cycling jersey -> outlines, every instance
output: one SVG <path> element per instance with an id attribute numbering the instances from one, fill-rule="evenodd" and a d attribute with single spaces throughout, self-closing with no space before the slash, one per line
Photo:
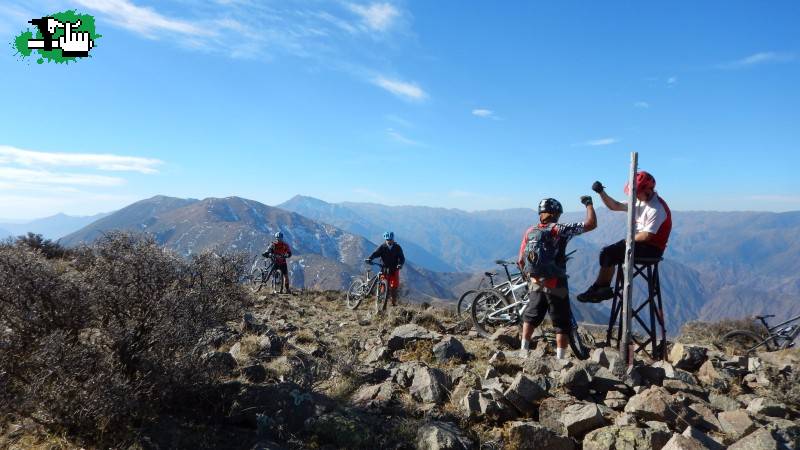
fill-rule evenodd
<path id="1" fill-rule="evenodd" d="M 551 232 L 558 246 L 558 250 L 555 260 L 556 265 L 562 268 L 566 271 L 566 248 L 567 244 L 571 238 L 580 234 L 584 233 L 584 222 L 576 222 L 565 224 L 557 223 L 552 227 Z M 546 228 L 549 224 L 540 224 L 530 226 L 523 235 L 519 253 L 519 261 L 525 263 L 525 252 L 528 236 L 530 232 L 536 228 Z M 566 284 L 566 278 L 551 278 L 543 281 L 545 287 L 549 288 L 564 287 Z"/>
<path id="2" fill-rule="evenodd" d="M 270 245 L 268 249 L 265 253 L 265 255 L 273 255 L 276 263 L 281 264 L 286 264 L 286 258 L 291 257 L 292 254 L 290 246 L 285 242 L 281 241 L 273 241 Z"/>

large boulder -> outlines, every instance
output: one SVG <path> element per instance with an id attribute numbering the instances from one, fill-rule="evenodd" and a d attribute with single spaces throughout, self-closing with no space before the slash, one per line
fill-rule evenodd
<path id="1" fill-rule="evenodd" d="M 505 391 L 504 396 L 521 414 L 528 415 L 532 415 L 535 411 L 537 402 L 549 395 L 541 380 L 537 380 L 520 372 L 515 378 L 507 390 Z"/>
<path id="2" fill-rule="evenodd" d="M 410 343 L 422 340 L 432 340 L 440 338 L 440 334 L 431 331 L 417 324 L 410 323 L 396 327 L 392 332 L 387 343 L 389 350 L 394 351 L 405 348 Z"/>
<path id="3" fill-rule="evenodd" d="M 703 347 L 693 346 L 680 343 L 675 343 L 668 357 L 669 362 L 673 364 L 675 368 L 691 371 L 697 370 L 706 361 L 708 350 Z"/>
<path id="4" fill-rule="evenodd" d="M 354 393 L 351 399 L 352 403 L 358 406 L 365 407 L 371 407 L 380 408 L 385 406 L 392 399 L 394 391 L 394 385 L 390 380 L 383 383 L 363 386 Z"/>
<path id="5" fill-rule="evenodd" d="M 722 412 L 717 416 L 721 427 L 725 433 L 735 439 L 739 439 L 755 430 L 757 427 L 756 423 L 752 420 L 746 410 L 741 409 L 739 410 Z"/>
<path id="6" fill-rule="evenodd" d="M 788 450 L 790 447 L 777 439 L 769 429 L 761 428 L 734 443 L 727 448 L 730 450 L 765 450 L 784 449 Z"/>
<path id="7" fill-rule="evenodd" d="M 519 422 L 512 422 L 507 428 L 505 434 L 505 443 L 508 448 L 513 448 L 519 450 L 573 450 L 578 448 L 576 441 L 570 438 L 561 436 L 544 426 L 536 422 L 531 421 Z"/>
<path id="8" fill-rule="evenodd" d="M 583 450 L 657 450 L 661 449 L 670 438 L 671 434 L 659 431 L 633 426 L 621 426 L 613 425 L 597 429 L 588 433 L 583 440 Z"/>
<path id="9" fill-rule="evenodd" d="M 435 357 L 440 361 L 445 361 L 452 358 L 460 360 L 467 360 L 470 356 L 469 354 L 465 349 L 462 343 L 453 336 L 448 336 L 433 346 L 432 350 Z"/>
<path id="10" fill-rule="evenodd" d="M 440 404 L 444 402 L 447 398 L 449 390 L 449 381 L 446 374 L 439 369 L 427 367 L 419 367 L 414 373 L 413 381 L 409 390 L 413 398 L 425 403 L 433 403 Z"/>
<path id="11" fill-rule="evenodd" d="M 431 422 L 420 427 L 416 436 L 416 448 L 420 450 L 470 450 L 473 446 L 472 441 L 457 427 L 451 423 L 441 422 Z"/>
<path id="12" fill-rule="evenodd" d="M 580 364 L 564 370 L 560 374 L 560 386 L 568 393 L 578 398 L 583 398 L 587 396 L 589 392 L 591 377 L 583 365 Z"/>
<path id="13" fill-rule="evenodd" d="M 685 419 L 691 415 L 686 407 L 682 404 L 676 401 L 666 389 L 657 386 L 653 386 L 630 398 L 624 410 L 627 413 L 631 414 L 644 421 L 651 420 L 672 423 L 679 417 Z"/>
<path id="14" fill-rule="evenodd" d="M 724 411 L 733 411 L 741 409 L 742 405 L 740 402 L 725 395 L 712 392 L 708 396 L 710 405 L 717 410 Z"/>
<path id="15" fill-rule="evenodd" d="M 498 344 L 499 347 L 509 350 L 516 350 L 520 348 L 521 344 L 519 336 L 519 330 L 515 327 L 501 327 L 494 332 L 490 339 L 492 341 Z"/>
<path id="16" fill-rule="evenodd" d="M 748 404 L 747 411 L 756 414 L 762 414 L 767 416 L 783 418 L 788 414 L 788 410 L 785 404 L 778 402 L 774 400 L 762 397 L 759 397 Z"/>
<path id="17" fill-rule="evenodd" d="M 650 366 L 643 364 L 629 368 L 626 375 L 626 379 L 634 386 L 653 386 L 651 385 L 661 386 L 666 376 L 664 368 Z"/>
<path id="18" fill-rule="evenodd" d="M 539 405 L 539 423 L 562 435 L 566 435 L 566 430 L 561 420 L 561 413 L 570 405 L 575 404 L 580 402 L 574 398 L 569 396 L 560 396 L 556 397 L 549 397 L 542 400 Z"/>
<path id="19" fill-rule="evenodd" d="M 689 425 L 682 434 L 685 437 L 691 438 L 699 442 L 706 448 L 710 450 L 723 450 L 725 447 L 721 442 L 713 438 L 709 434 Z"/>
<path id="20" fill-rule="evenodd" d="M 566 433 L 569 437 L 580 438 L 588 432 L 606 425 L 606 421 L 597 405 L 592 403 L 568 405 L 562 412 L 560 419 Z"/>
<path id="21" fill-rule="evenodd" d="M 718 387 L 724 386 L 725 378 L 714 366 L 711 360 L 708 360 L 701 365 L 697 373 L 697 377 L 701 383 L 707 386 Z"/>
<path id="22" fill-rule="evenodd" d="M 674 434 L 670 440 L 662 448 L 662 450 L 706 450 L 706 447 L 702 443 L 695 439 L 691 437 L 687 437 L 680 434 Z"/>

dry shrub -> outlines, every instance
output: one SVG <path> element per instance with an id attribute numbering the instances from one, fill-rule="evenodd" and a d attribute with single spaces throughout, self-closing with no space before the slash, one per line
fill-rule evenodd
<path id="1" fill-rule="evenodd" d="M 683 325 L 680 334 L 676 340 L 678 342 L 692 344 L 717 344 L 724 335 L 730 331 L 742 329 L 756 333 L 758 335 L 763 335 L 766 331 L 761 324 L 752 319 L 731 320 L 727 319 L 722 321 L 712 322 L 692 321 Z"/>
<path id="2" fill-rule="evenodd" d="M 158 246 L 152 238 L 114 234 L 101 238 L 94 247 L 81 249 L 74 260 L 66 263 L 50 260 L 39 250 L 24 246 L 0 245 L 0 330 L 4 330 L 0 339 L 0 410 L 34 418 L 56 434 L 66 432 L 100 445 L 119 442 L 130 428 L 142 425 L 163 411 L 192 398 L 212 381 L 197 353 L 197 343 L 206 329 L 221 325 L 239 315 L 248 298 L 239 282 L 244 270 L 243 258 L 238 255 L 223 256 L 203 254 L 184 260 Z"/>

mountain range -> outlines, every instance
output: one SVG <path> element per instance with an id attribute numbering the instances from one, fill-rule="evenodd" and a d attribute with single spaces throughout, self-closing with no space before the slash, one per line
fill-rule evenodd
<path id="1" fill-rule="evenodd" d="M 104 232 L 116 229 L 152 233 L 161 244 L 186 255 L 207 249 L 236 248 L 256 257 L 266 246 L 275 230 L 282 230 L 297 254 L 290 260 L 293 285 L 324 289 L 342 289 L 364 268 L 360 261 L 376 247 L 386 229 L 395 231 L 409 261 L 402 277 L 412 299 L 430 301 L 452 301 L 465 290 L 476 286 L 483 270 L 496 269 L 495 259 L 515 259 L 523 231 L 537 219 L 531 208 L 472 212 L 451 209 L 410 206 L 390 206 L 367 203 L 330 203 L 310 197 L 297 196 L 275 207 L 236 197 L 198 200 L 159 196 L 132 204 L 61 239 L 67 245 L 93 241 Z M 800 314 L 800 264 L 796 257 L 800 248 L 800 212 L 783 213 L 674 211 L 673 231 L 661 270 L 662 291 L 669 331 L 674 334 L 686 320 L 713 320 L 765 313 L 784 315 Z M 572 295 L 581 292 L 592 282 L 597 271 L 597 255 L 603 246 L 624 236 L 625 214 L 615 213 L 598 206 L 598 229 L 573 239 L 569 250 L 576 250 L 568 266 Z M 579 319 L 600 322 L 606 321 L 608 304 L 586 305 L 574 302 Z M 566 212 L 561 222 L 582 221 L 583 212 Z M 643 295 L 644 285 L 637 283 L 637 295 Z"/>
<path id="2" fill-rule="evenodd" d="M 0 221 L 6 223 L 0 223 L 0 238 L 11 236 L 25 235 L 29 232 L 39 234 L 48 239 L 57 240 L 62 237 L 96 221 L 108 215 L 108 213 L 104 213 L 88 216 L 73 216 L 60 213 L 55 215 L 29 221 L 22 222 Z"/>

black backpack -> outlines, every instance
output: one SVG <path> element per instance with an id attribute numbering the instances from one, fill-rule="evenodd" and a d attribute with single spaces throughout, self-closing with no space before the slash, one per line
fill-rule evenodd
<path id="1" fill-rule="evenodd" d="M 544 227 L 536 227 L 529 231 L 526 237 L 525 255 L 527 260 L 526 265 L 527 270 L 530 275 L 537 278 L 542 278 L 565 277 L 567 272 L 556 264 L 557 255 L 559 250 L 557 241 L 553 234 L 553 229 L 556 224 L 549 224 Z"/>

